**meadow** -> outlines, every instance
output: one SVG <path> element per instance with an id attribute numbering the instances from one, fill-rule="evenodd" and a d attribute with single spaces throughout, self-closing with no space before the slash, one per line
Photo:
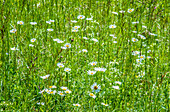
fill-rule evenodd
<path id="1" fill-rule="evenodd" d="M 78 0 L 1 0 L 0 3 L 0 89 L 0 111 L 9 112 L 89 112 L 169 112 L 169 56 L 169 37 L 168 0 Z"/>

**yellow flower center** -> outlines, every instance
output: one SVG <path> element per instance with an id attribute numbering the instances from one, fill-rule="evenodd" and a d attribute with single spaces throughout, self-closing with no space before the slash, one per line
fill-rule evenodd
<path id="1" fill-rule="evenodd" d="M 90 96 L 94 96 L 94 94 L 92 93 L 90 93 Z"/>
<path id="2" fill-rule="evenodd" d="M 92 64 L 95 65 L 95 63 Z"/>
<path id="3" fill-rule="evenodd" d="M 65 70 L 68 71 L 70 70 Z"/>
<path id="4" fill-rule="evenodd" d="M 69 93 L 69 91 L 66 91 L 66 93 Z"/>
<path id="5" fill-rule="evenodd" d="M 93 75 L 93 72 L 91 72 L 91 75 Z"/>
<path id="6" fill-rule="evenodd" d="M 52 86 L 49 86 L 49 88 L 52 88 Z"/>
<path id="7" fill-rule="evenodd" d="M 11 32 L 16 32 L 14 30 Z"/>
<path id="8" fill-rule="evenodd" d="M 75 28 L 77 29 L 77 25 Z"/>
<path id="9" fill-rule="evenodd" d="M 55 92 L 51 91 L 50 94 L 53 94 Z"/>
<path id="10" fill-rule="evenodd" d="M 139 57 L 142 58 L 143 58 L 143 56 Z"/>
<path id="11" fill-rule="evenodd" d="M 61 95 L 63 95 L 63 93 L 58 93 Z"/>
<path id="12" fill-rule="evenodd" d="M 137 39 L 132 39 L 135 41 Z"/>
<path id="13" fill-rule="evenodd" d="M 79 17 L 82 18 L 82 16 Z"/>
<path id="14" fill-rule="evenodd" d="M 63 67 L 61 65 L 58 67 Z"/>
<path id="15" fill-rule="evenodd" d="M 69 47 L 69 45 L 66 45 L 66 47 Z"/>
<path id="16" fill-rule="evenodd" d="M 114 28 L 114 26 L 111 27 Z"/>
<path id="17" fill-rule="evenodd" d="M 22 22 L 19 23 L 22 24 Z"/>
<path id="18" fill-rule="evenodd" d="M 96 86 L 94 86 L 94 89 L 97 90 L 99 88 Z"/>
<path id="19" fill-rule="evenodd" d="M 77 103 L 75 106 L 79 106 Z"/>
<path id="20" fill-rule="evenodd" d="M 129 10 L 129 12 L 132 12 L 132 10 Z"/>
<path id="21" fill-rule="evenodd" d="M 66 90 L 66 88 L 63 88 L 63 90 Z"/>

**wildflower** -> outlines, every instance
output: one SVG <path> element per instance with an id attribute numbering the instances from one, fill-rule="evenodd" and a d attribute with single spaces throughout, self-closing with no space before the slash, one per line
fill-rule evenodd
<path id="1" fill-rule="evenodd" d="M 116 12 L 111 12 L 114 14 L 118 15 L 118 13 Z"/>
<path id="2" fill-rule="evenodd" d="M 79 26 L 74 26 L 73 29 L 77 30 L 77 29 L 81 27 Z"/>
<path id="3" fill-rule="evenodd" d="M 86 37 L 84 37 L 82 38 L 87 40 L 89 38 Z"/>
<path id="4" fill-rule="evenodd" d="M 75 20 L 71 20 L 72 23 L 77 23 L 77 21 Z"/>
<path id="5" fill-rule="evenodd" d="M 51 22 L 50 21 L 46 21 L 46 23 L 51 24 Z"/>
<path id="6" fill-rule="evenodd" d="M 89 52 L 85 49 L 82 49 L 82 52 Z"/>
<path id="7" fill-rule="evenodd" d="M 36 25 L 38 23 L 36 22 L 30 22 L 31 25 Z"/>
<path id="8" fill-rule="evenodd" d="M 89 75 L 93 75 L 97 72 L 95 71 L 89 71 L 91 70 L 87 71 Z"/>
<path id="9" fill-rule="evenodd" d="M 133 33 L 137 33 L 137 31 L 132 31 Z"/>
<path id="10" fill-rule="evenodd" d="M 20 50 L 14 47 L 10 49 L 13 50 Z"/>
<path id="11" fill-rule="evenodd" d="M 45 89 L 45 90 L 48 94 L 51 90 L 49 89 Z"/>
<path id="12" fill-rule="evenodd" d="M 18 30 L 15 29 L 13 29 L 9 31 L 11 32 L 9 33 L 14 33 Z"/>
<path id="13" fill-rule="evenodd" d="M 136 55 L 135 56 L 139 54 L 141 52 L 137 51 L 133 51 L 132 55 Z"/>
<path id="14" fill-rule="evenodd" d="M 101 86 L 99 85 L 96 84 L 98 83 L 94 83 L 91 87 L 92 90 L 96 92 L 99 92 L 101 88 Z"/>
<path id="15" fill-rule="evenodd" d="M 64 43 L 64 41 L 60 40 L 58 40 L 57 43 Z"/>
<path id="16" fill-rule="evenodd" d="M 117 41 L 113 41 L 113 43 L 117 43 Z"/>
<path id="17" fill-rule="evenodd" d="M 112 86 L 112 88 L 117 89 L 119 89 L 119 86 Z"/>
<path id="18" fill-rule="evenodd" d="M 118 81 L 115 81 L 115 83 L 121 85 L 122 83 Z"/>
<path id="19" fill-rule="evenodd" d="M 152 56 L 147 56 L 147 59 L 150 59 L 151 57 Z"/>
<path id="20" fill-rule="evenodd" d="M 94 20 L 91 18 L 86 18 L 86 20 Z"/>
<path id="21" fill-rule="evenodd" d="M 25 23 L 22 21 L 18 21 L 17 24 L 23 25 Z"/>
<path id="22" fill-rule="evenodd" d="M 30 42 L 35 42 L 37 40 L 34 38 L 30 40 L 32 41 Z"/>
<path id="23" fill-rule="evenodd" d="M 142 35 L 138 34 L 139 37 L 140 35 L 141 39 L 146 39 L 146 37 Z"/>
<path id="24" fill-rule="evenodd" d="M 89 93 L 89 97 L 90 96 L 95 99 L 96 97 L 93 93 Z"/>
<path id="25" fill-rule="evenodd" d="M 67 48 L 71 48 L 71 44 L 70 43 L 66 43 L 64 46 Z"/>
<path id="26" fill-rule="evenodd" d="M 94 66 L 98 63 L 96 61 L 94 62 L 88 63 L 93 66 Z"/>
<path id="27" fill-rule="evenodd" d="M 39 76 L 43 79 L 47 79 L 50 75 L 46 75 L 44 76 Z"/>
<path id="28" fill-rule="evenodd" d="M 76 18 L 79 19 L 84 19 L 86 17 L 84 15 L 80 15 Z"/>
<path id="29" fill-rule="evenodd" d="M 90 39 L 96 42 L 98 42 L 98 40 L 94 38 Z"/>
<path id="30" fill-rule="evenodd" d="M 134 9 L 130 9 L 132 8 L 128 9 L 128 13 L 130 13 L 134 11 Z"/>
<path id="31" fill-rule="evenodd" d="M 65 92 L 66 94 L 70 94 L 71 92 L 71 91 L 67 89 Z"/>
<path id="32" fill-rule="evenodd" d="M 78 30 L 74 29 L 73 28 L 72 32 L 78 32 Z"/>
<path id="33" fill-rule="evenodd" d="M 39 105 L 44 105 L 44 102 L 39 103 L 41 102 L 37 103 Z"/>
<path id="34" fill-rule="evenodd" d="M 54 84 L 53 86 L 49 86 L 49 88 L 56 88 L 56 86 Z"/>
<path id="35" fill-rule="evenodd" d="M 132 38 L 133 43 L 134 42 L 137 42 L 139 40 L 135 38 Z"/>
<path id="36" fill-rule="evenodd" d="M 141 59 L 136 59 L 136 62 L 140 64 L 141 63 Z"/>
<path id="37" fill-rule="evenodd" d="M 65 67 L 64 71 L 68 72 L 72 70 L 70 68 L 66 68 Z"/>
<path id="38" fill-rule="evenodd" d="M 122 10 L 118 12 L 122 13 L 126 12 Z"/>
<path id="39" fill-rule="evenodd" d="M 67 90 L 67 87 L 63 87 L 62 85 L 61 89 L 63 90 Z"/>
<path id="40" fill-rule="evenodd" d="M 46 93 L 51 94 L 55 94 L 56 92 L 56 90 L 52 91 L 53 90 L 48 90 L 50 91 Z"/>
<path id="41" fill-rule="evenodd" d="M 64 95 L 62 91 L 58 91 L 58 94 L 61 96 L 65 96 L 65 93 Z"/>
<path id="42" fill-rule="evenodd" d="M 44 92 L 46 90 L 43 90 L 39 92 L 40 94 Z"/>
<path id="43" fill-rule="evenodd" d="M 50 19 L 49 22 L 53 22 L 55 21 Z"/>
<path id="44" fill-rule="evenodd" d="M 59 41 L 61 39 L 53 39 L 53 41 Z"/>
<path id="45" fill-rule="evenodd" d="M 53 31 L 53 29 L 47 29 L 47 31 Z"/>
<path id="46" fill-rule="evenodd" d="M 35 45 L 29 44 L 30 47 L 33 47 Z"/>
<path id="47" fill-rule="evenodd" d="M 65 47 L 61 47 L 61 49 L 68 49 Z"/>
<path id="48" fill-rule="evenodd" d="M 141 59 L 142 61 L 145 57 L 145 55 L 142 55 L 138 57 Z"/>
<path id="49" fill-rule="evenodd" d="M 157 36 L 157 34 L 151 33 L 149 31 L 149 35 Z"/>
<path id="50" fill-rule="evenodd" d="M 57 63 L 57 65 L 60 69 L 61 68 L 65 66 L 61 63 Z"/>
<path id="51" fill-rule="evenodd" d="M 116 25 L 110 25 L 109 28 L 116 28 Z"/>
<path id="52" fill-rule="evenodd" d="M 102 103 L 100 104 L 103 104 L 101 105 L 108 106 L 108 104 Z"/>
<path id="53" fill-rule="evenodd" d="M 73 106 L 80 107 L 81 105 L 77 103 L 78 104 L 73 104 Z"/>
<path id="54" fill-rule="evenodd" d="M 140 22 L 138 21 L 136 22 L 132 22 L 132 24 L 136 24 Z"/>
<path id="55" fill-rule="evenodd" d="M 114 34 L 110 34 L 109 36 L 111 36 L 116 39 L 117 37 L 116 38 Z"/>

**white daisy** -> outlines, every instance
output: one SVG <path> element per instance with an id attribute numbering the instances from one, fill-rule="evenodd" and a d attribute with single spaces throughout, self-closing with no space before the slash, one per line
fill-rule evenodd
<path id="1" fill-rule="evenodd" d="M 22 21 L 18 21 L 17 24 L 23 25 L 25 23 Z"/>
<path id="2" fill-rule="evenodd" d="M 68 89 L 64 91 L 66 94 L 70 94 L 72 92 Z"/>
<path id="3" fill-rule="evenodd" d="M 115 83 L 121 85 L 122 83 L 118 81 L 115 81 Z"/>
<path id="4" fill-rule="evenodd" d="M 108 106 L 108 104 L 102 103 L 100 104 L 103 104 L 101 105 Z"/>
<path id="5" fill-rule="evenodd" d="M 15 29 L 13 29 L 9 31 L 11 32 L 9 33 L 14 33 L 18 30 Z"/>
<path id="6" fill-rule="evenodd" d="M 13 50 L 20 50 L 14 47 L 10 49 Z"/>
<path id="7" fill-rule="evenodd" d="M 64 95 L 62 91 L 58 91 L 58 94 L 61 96 L 65 96 L 65 93 Z"/>
<path id="8" fill-rule="evenodd" d="M 89 75 L 93 75 L 97 72 L 95 71 L 89 71 L 91 70 L 87 71 Z"/>
<path id="9" fill-rule="evenodd" d="M 85 49 L 82 49 L 82 52 L 89 52 Z"/>
<path id="10" fill-rule="evenodd" d="M 64 71 L 68 72 L 72 70 L 70 68 L 66 68 L 65 67 Z"/>
<path id="11" fill-rule="evenodd" d="M 88 63 L 93 66 L 94 66 L 98 63 L 96 61 L 94 62 Z"/>
<path id="12" fill-rule="evenodd" d="M 78 104 L 73 104 L 73 106 L 80 107 L 81 105 L 77 103 Z"/>
<path id="13" fill-rule="evenodd" d="M 89 96 L 95 99 L 96 97 L 97 96 L 92 93 L 89 93 Z"/>
<path id="14" fill-rule="evenodd" d="M 43 79 L 47 79 L 50 75 L 46 75 L 44 76 L 39 76 Z"/>
<path id="15" fill-rule="evenodd" d="M 112 88 L 117 89 L 119 89 L 119 86 L 112 86 Z"/>
<path id="16" fill-rule="evenodd" d="M 132 38 L 133 43 L 134 42 L 137 42 L 139 40 L 135 38 Z"/>
<path id="17" fill-rule="evenodd" d="M 101 86 L 99 85 L 96 84 L 98 83 L 94 83 L 91 87 L 92 90 L 96 92 L 99 92 L 101 88 Z"/>
<path id="18" fill-rule="evenodd" d="M 94 38 L 90 39 L 96 42 L 98 42 L 98 40 Z"/>
<path id="19" fill-rule="evenodd" d="M 61 63 L 57 63 L 57 65 L 60 69 L 61 68 L 65 66 Z"/>
<path id="20" fill-rule="evenodd" d="M 48 32 L 49 30 L 49 32 L 54 30 L 52 29 L 47 29 Z"/>
<path id="21" fill-rule="evenodd" d="M 75 20 L 71 20 L 72 23 L 77 23 L 77 21 Z"/>
<path id="22" fill-rule="evenodd" d="M 110 25 L 109 28 L 116 28 L 116 25 Z"/>
<path id="23" fill-rule="evenodd" d="M 66 43 L 64 46 L 64 47 L 69 48 L 71 48 L 71 44 L 70 43 Z"/>
<path id="24" fill-rule="evenodd" d="M 30 42 L 35 42 L 37 40 L 34 38 L 30 40 L 32 41 Z"/>
<path id="25" fill-rule="evenodd" d="M 130 13 L 134 11 L 134 9 L 130 9 L 132 8 L 128 9 L 128 11 L 126 12 Z"/>
<path id="26" fill-rule="evenodd" d="M 63 90 L 67 90 L 67 87 L 63 87 L 62 85 L 61 89 Z"/>
<path id="27" fill-rule="evenodd" d="M 86 17 L 84 15 L 80 15 L 76 18 L 79 19 L 84 19 Z"/>
<path id="28" fill-rule="evenodd" d="M 36 22 L 30 22 L 31 25 L 36 25 L 38 23 Z"/>

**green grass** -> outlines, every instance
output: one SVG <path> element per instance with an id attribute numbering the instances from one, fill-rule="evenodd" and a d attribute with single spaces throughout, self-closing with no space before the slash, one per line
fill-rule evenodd
<path id="1" fill-rule="evenodd" d="M 0 107 L 1 111 L 38 111 L 80 112 L 157 112 L 168 112 L 169 106 L 169 47 L 168 1 L 166 0 L 103 0 L 54 0 L 49 1 L 45 0 L 1 0 L 0 3 L 0 62 Z M 70 94 L 64 93 L 65 97 L 58 94 L 59 91 L 66 92 L 60 88 L 63 86 L 70 90 Z M 89 71 L 95 71 L 95 67 L 105 68 L 105 71 L 97 71 L 93 75 L 89 75 Z M 96 82 L 101 91 L 95 92 L 90 87 Z M 51 89 L 55 94 L 46 91 L 38 93 L 43 90 L 48 89 L 53 85 L 57 87 Z M 65 49 L 61 49 L 66 43 L 70 43 L 72 47 Z M 74 26 L 81 26 L 76 33 L 72 31 Z M 79 14 L 86 17 L 83 19 L 78 19 Z M 59 43 L 52 39 L 59 39 L 64 42 Z M 145 56 L 138 63 L 137 60 L 140 56 Z M 41 76 L 50 75 L 47 79 L 40 78 Z M 90 65 L 91 62 L 97 62 L 96 66 Z M 17 24 L 18 21 L 23 21 L 24 25 Z M 92 93 L 97 97 L 93 98 L 88 94 Z M 45 22 L 50 20 L 55 20 L 50 24 Z M 58 63 L 64 64 L 64 67 L 57 66 Z M 65 68 L 71 68 L 69 72 L 64 71 Z M 116 28 L 109 28 L 110 25 L 116 25 Z M 34 25 L 31 25 L 30 22 L 38 22 Z M 129 9 L 134 9 L 130 14 L 128 11 Z M 13 33 L 9 32 L 13 29 L 17 29 Z M 91 21 L 85 19 L 93 17 Z M 120 84 L 114 83 L 116 81 L 122 82 Z M 141 39 L 140 35 L 144 36 L 145 39 Z M 35 42 L 31 42 L 31 39 L 36 39 Z M 113 86 L 120 87 L 116 90 Z M 53 31 L 47 31 L 47 29 L 53 29 Z M 118 38 L 112 38 L 111 34 Z M 139 41 L 133 42 L 133 38 Z M 84 48 L 88 52 L 82 52 Z M 73 106 L 78 103 L 81 106 Z M 102 103 L 108 104 L 108 106 L 102 105 Z M 71 22 L 74 20 L 78 21 L 75 23 Z M 92 40 L 97 38 L 97 42 Z M 18 49 L 11 50 L 15 47 Z M 135 51 L 139 52 L 134 55 Z M 43 102 L 44 105 L 38 104 Z M 85 36 L 89 39 L 84 39 Z M 121 13 L 122 10 L 126 12 Z"/>

